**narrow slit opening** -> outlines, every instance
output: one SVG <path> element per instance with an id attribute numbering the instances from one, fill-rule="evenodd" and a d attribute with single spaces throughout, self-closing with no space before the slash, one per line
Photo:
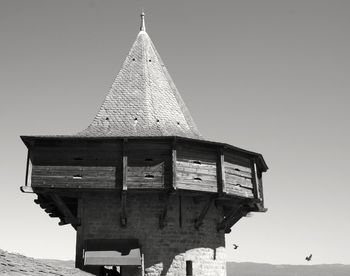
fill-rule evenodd
<path id="1" fill-rule="evenodd" d="M 82 175 L 80 174 L 75 174 L 74 176 L 73 174 L 73 179 L 82 179 Z"/>
<path id="2" fill-rule="evenodd" d="M 196 160 L 192 162 L 195 164 L 201 165 L 202 163 L 200 161 Z"/>
<path id="3" fill-rule="evenodd" d="M 153 179 L 154 177 L 154 175 L 150 174 L 146 174 L 144 177 L 147 179 Z"/>
<path id="4" fill-rule="evenodd" d="M 202 179 L 198 177 L 194 177 L 194 180 L 197 181 L 202 181 Z"/>

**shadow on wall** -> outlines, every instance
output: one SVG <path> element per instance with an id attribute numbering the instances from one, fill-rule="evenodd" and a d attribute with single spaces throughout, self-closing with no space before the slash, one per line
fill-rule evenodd
<path id="1" fill-rule="evenodd" d="M 179 254 L 173 255 L 172 258 L 166 258 L 166 261 L 160 256 L 159 260 L 154 260 L 149 268 L 146 259 L 145 270 L 145 275 L 158 275 L 162 276 L 171 275 L 197 275 L 206 276 L 221 275 L 225 275 L 226 269 L 225 248 L 221 247 L 215 248 L 202 247 L 187 250 L 178 248 L 179 252 L 185 252 Z"/>

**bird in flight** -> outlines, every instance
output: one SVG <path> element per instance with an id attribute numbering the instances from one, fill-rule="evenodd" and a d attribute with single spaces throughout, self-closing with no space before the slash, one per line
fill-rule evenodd
<path id="1" fill-rule="evenodd" d="M 307 262 L 308 261 L 311 261 L 312 257 L 312 254 L 311 254 L 305 258 Z"/>
<path id="2" fill-rule="evenodd" d="M 239 246 L 235 244 L 233 244 L 234 249 L 237 249 Z"/>

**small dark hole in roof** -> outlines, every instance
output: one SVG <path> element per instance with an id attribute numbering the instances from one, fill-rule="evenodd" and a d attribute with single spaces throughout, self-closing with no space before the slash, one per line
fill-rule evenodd
<path id="1" fill-rule="evenodd" d="M 160 122 L 160 120 L 158 119 L 155 121 Z"/>
<path id="2" fill-rule="evenodd" d="M 177 125 L 180 125 L 180 122 L 177 122 Z"/>
<path id="3" fill-rule="evenodd" d="M 135 61 L 135 58 L 133 58 L 132 61 Z"/>
<path id="4" fill-rule="evenodd" d="M 149 62 L 151 62 L 151 59 L 149 59 Z"/>
<path id="5" fill-rule="evenodd" d="M 108 116 L 107 118 L 106 116 L 106 120 L 109 120 Z"/>
<path id="6" fill-rule="evenodd" d="M 139 119 L 135 118 L 134 117 L 134 121 L 137 121 Z"/>

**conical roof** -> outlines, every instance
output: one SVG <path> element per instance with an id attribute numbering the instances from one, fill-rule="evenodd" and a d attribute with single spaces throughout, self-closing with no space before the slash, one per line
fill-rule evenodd
<path id="1" fill-rule="evenodd" d="M 77 135 L 81 136 L 104 136 L 179 136 L 197 139 L 202 138 L 190 114 L 165 67 L 149 36 L 145 31 L 144 18 L 144 14 L 141 14 L 142 20 L 140 31 L 129 53 L 124 62 L 120 71 L 114 81 L 110 90 L 91 124 L 84 130 Z"/>

